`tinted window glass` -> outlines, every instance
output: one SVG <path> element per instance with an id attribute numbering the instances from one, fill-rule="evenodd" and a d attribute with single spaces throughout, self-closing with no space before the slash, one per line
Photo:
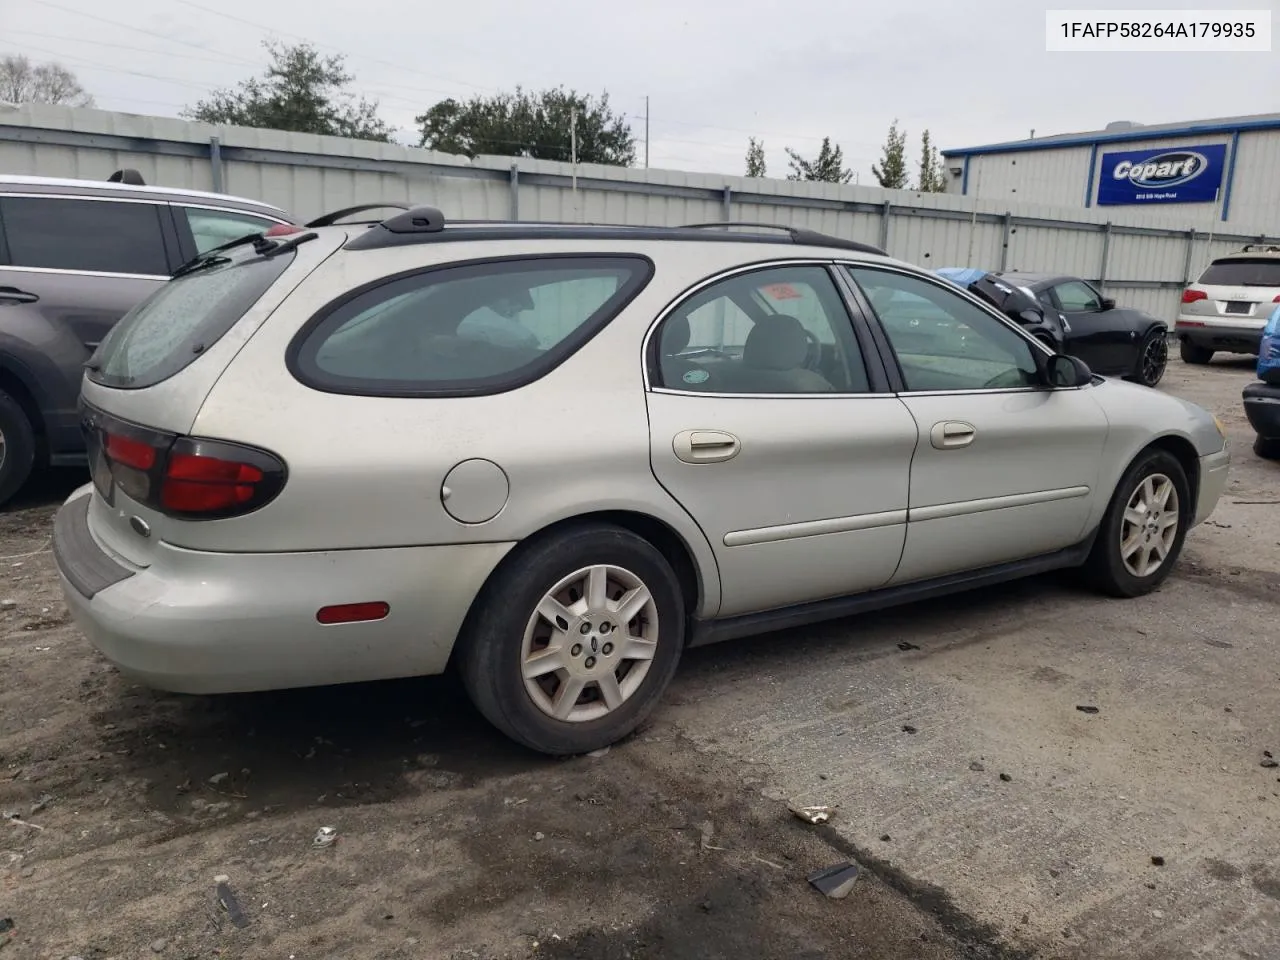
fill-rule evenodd
<path id="1" fill-rule="evenodd" d="M 195 242 L 197 253 L 202 253 L 246 235 L 265 231 L 276 223 L 263 218 L 236 212 L 184 207 L 179 209 L 179 214 L 185 216 Z"/>
<path id="2" fill-rule="evenodd" d="M 766 269 L 726 278 L 699 291 L 666 318 L 657 337 L 656 385 L 678 390 L 756 394 L 794 394 L 868 392 L 868 380 L 848 315 L 829 274 L 818 266 L 791 266 Z"/>
<path id="3" fill-rule="evenodd" d="M 652 270 L 646 260 L 627 257 L 549 257 L 536 259 L 469 264 L 417 274 L 373 288 L 336 308 L 303 337 L 291 365 L 304 382 L 322 389 L 379 395 L 413 395 L 504 390 L 545 374 L 584 344 L 644 286 Z"/>
<path id="4" fill-rule="evenodd" d="M 1265 258 L 1249 259 L 1241 259 L 1218 261 L 1210 265 L 1201 276 L 1199 282 L 1206 285 L 1243 286 L 1259 286 L 1280 287 L 1280 258 Z"/>
<path id="5" fill-rule="evenodd" d="M 866 268 L 849 268 L 849 272 L 872 304 L 899 362 L 909 391 L 927 391 L 1013 388 L 1039 385 L 1040 380 L 1030 344 L 1012 328 L 944 286 L 903 274 Z"/>
<path id="6" fill-rule="evenodd" d="M 170 272 L 161 234 L 158 205 L 147 203 L 0 196 L 0 220 L 3 224 L 12 263 L 16 266 L 102 272 L 167 276 Z"/>
<path id="7" fill-rule="evenodd" d="M 1101 309 L 1100 297 L 1087 285 L 1077 281 L 1072 281 L 1055 286 L 1056 293 L 1063 310 L 1070 312 L 1082 312 L 1097 311 Z"/>
<path id="8" fill-rule="evenodd" d="M 111 387 L 140 388 L 154 385 L 178 373 L 211 347 L 257 302 L 297 255 L 291 250 L 269 258 L 260 256 L 248 246 L 212 258 L 210 265 L 169 281 L 123 317 L 111 330 L 92 359 L 88 374 L 90 379 Z"/>

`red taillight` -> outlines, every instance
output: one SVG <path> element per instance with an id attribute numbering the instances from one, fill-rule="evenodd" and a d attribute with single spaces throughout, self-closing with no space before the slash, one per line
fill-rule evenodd
<path id="1" fill-rule="evenodd" d="M 1203 291 L 1191 289 L 1186 289 L 1182 295 L 1181 302 L 1185 304 L 1207 299 L 1207 294 Z"/>
<path id="2" fill-rule="evenodd" d="M 321 624 L 335 624 L 373 621 L 385 618 L 389 612 L 389 604 L 382 602 L 363 602 L 328 606 L 318 610 L 316 617 Z"/>
<path id="3" fill-rule="evenodd" d="M 1280 303 L 1280 295 L 1277 295 L 1273 300 L 1272 302 L 1275 303 Z"/>
<path id="4" fill-rule="evenodd" d="M 270 238 L 275 237 L 286 236 L 302 232 L 304 228 L 290 224 L 279 224 L 270 228 L 264 232 L 264 237 Z"/>
<path id="5" fill-rule="evenodd" d="M 145 471 L 149 470 L 155 465 L 158 451 L 155 447 L 143 441 L 108 432 L 105 439 L 105 451 L 109 459 L 118 464 L 138 470 Z"/>
<path id="6" fill-rule="evenodd" d="M 257 486 L 264 478 L 263 470 L 252 464 L 196 454 L 175 453 L 169 458 L 160 494 L 161 508 L 181 513 L 202 514 L 227 511 L 253 501 L 257 492 Z"/>
<path id="7" fill-rule="evenodd" d="M 110 500 L 116 488 L 132 499 L 156 511 L 179 519 L 212 520 L 244 515 L 261 508 L 277 496 L 286 482 L 286 466 L 276 455 L 261 449 L 227 441 L 178 436 L 122 421 L 89 407 L 82 422 L 93 458 L 93 479 L 103 497 Z"/>

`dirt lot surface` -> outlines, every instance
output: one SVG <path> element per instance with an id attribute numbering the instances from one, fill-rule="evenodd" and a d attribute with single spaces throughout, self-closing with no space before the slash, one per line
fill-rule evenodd
<path id="1" fill-rule="evenodd" d="M 1156 596 L 1128 602 L 1101 600 L 1052 577 L 869 617 L 694 651 L 650 728 L 601 757 L 552 762 L 523 752 L 490 731 L 447 680 L 424 680 L 238 698 L 169 698 L 122 681 L 69 624 L 48 554 L 53 509 L 81 478 L 59 477 L 0 516 L 0 809 L 0 910 L 0 959 L 217 958 L 806 958 L 1280 958 L 1280 770 L 1262 766 L 1268 750 L 1280 757 L 1280 466 L 1254 459 L 1238 396 L 1251 364 L 1188 368 L 1175 361 L 1162 388 L 1209 406 L 1232 429 L 1233 481 L 1216 515 L 1190 536 L 1180 570 Z M 865 868 L 847 900 L 826 900 L 805 883 L 807 873 L 848 857 Z M 833 824 L 815 829 L 788 815 L 785 799 L 839 805 Z M 225 909 L 216 891 L 220 876 L 235 900 Z M 336 829 L 335 843 L 314 845 L 321 827 Z"/>

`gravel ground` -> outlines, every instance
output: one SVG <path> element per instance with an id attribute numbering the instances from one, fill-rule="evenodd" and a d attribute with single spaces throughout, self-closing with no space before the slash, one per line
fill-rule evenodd
<path id="1" fill-rule="evenodd" d="M 1232 429 L 1233 481 L 1218 513 L 1190 537 L 1180 572 L 1155 596 L 1125 603 L 1098 599 L 1052 577 L 902 610 L 692 652 L 652 726 L 602 757 L 551 762 L 522 751 L 488 730 L 449 681 L 436 679 L 231 698 L 171 698 L 123 682 L 68 623 L 47 546 L 55 506 L 82 478 L 58 475 L 0 517 L 0 809 L 19 818 L 0 826 L 0 937 L 0 958 L 480 958 L 1123 957 L 1127 960 L 1280 956 L 1280 786 L 1262 751 L 1280 752 L 1280 631 L 1273 622 L 1280 567 L 1280 466 L 1254 459 L 1238 397 L 1252 364 L 1233 361 L 1195 369 L 1174 362 L 1163 388 L 1211 407 Z M 847 900 L 826 900 L 805 883 L 807 873 L 847 857 L 866 868 Z M 839 805 L 832 825 L 811 828 L 787 814 L 785 799 Z M 214 887 L 222 876 L 244 917 L 221 907 Z M 334 827 L 336 842 L 314 846 L 319 828 Z"/>

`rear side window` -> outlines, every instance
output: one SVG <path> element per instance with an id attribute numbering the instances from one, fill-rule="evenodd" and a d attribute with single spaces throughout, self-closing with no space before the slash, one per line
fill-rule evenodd
<path id="1" fill-rule="evenodd" d="M 152 386 L 174 376 L 214 344 L 263 296 L 297 255 L 291 249 L 271 257 L 263 257 L 247 246 L 210 259 L 207 265 L 168 282 L 124 316 L 110 331 L 89 363 L 88 378 L 111 388 L 134 389 Z"/>
<path id="2" fill-rule="evenodd" d="M 275 225 L 275 221 L 245 213 L 192 207 L 177 207 L 179 215 L 185 218 L 191 232 L 198 255 L 217 247 L 247 235 L 262 232 Z"/>
<path id="3" fill-rule="evenodd" d="M 25 197 L 7 197 L 0 195 L 0 222 L 3 226 L 12 266 L 153 276 L 169 276 L 170 270 L 162 237 L 159 205 L 141 202 Z"/>
<path id="4" fill-rule="evenodd" d="M 548 373 L 587 342 L 643 288 L 652 274 L 652 265 L 646 258 L 617 256 L 550 256 L 537 258 L 474 262 L 403 276 L 360 291 L 320 315 L 303 329 L 290 352 L 290 370 L 305 384 L 324 391 L 377 396 L 429 396 L 495 393 L 528 383 Z"/>
<path id="5" fill-rule="evenodd" d="M 1198 283 L 1206 285 L 1280 287 L 1280 258 L 1241 258 L 1215 261 L 1205 270 Z"/>

